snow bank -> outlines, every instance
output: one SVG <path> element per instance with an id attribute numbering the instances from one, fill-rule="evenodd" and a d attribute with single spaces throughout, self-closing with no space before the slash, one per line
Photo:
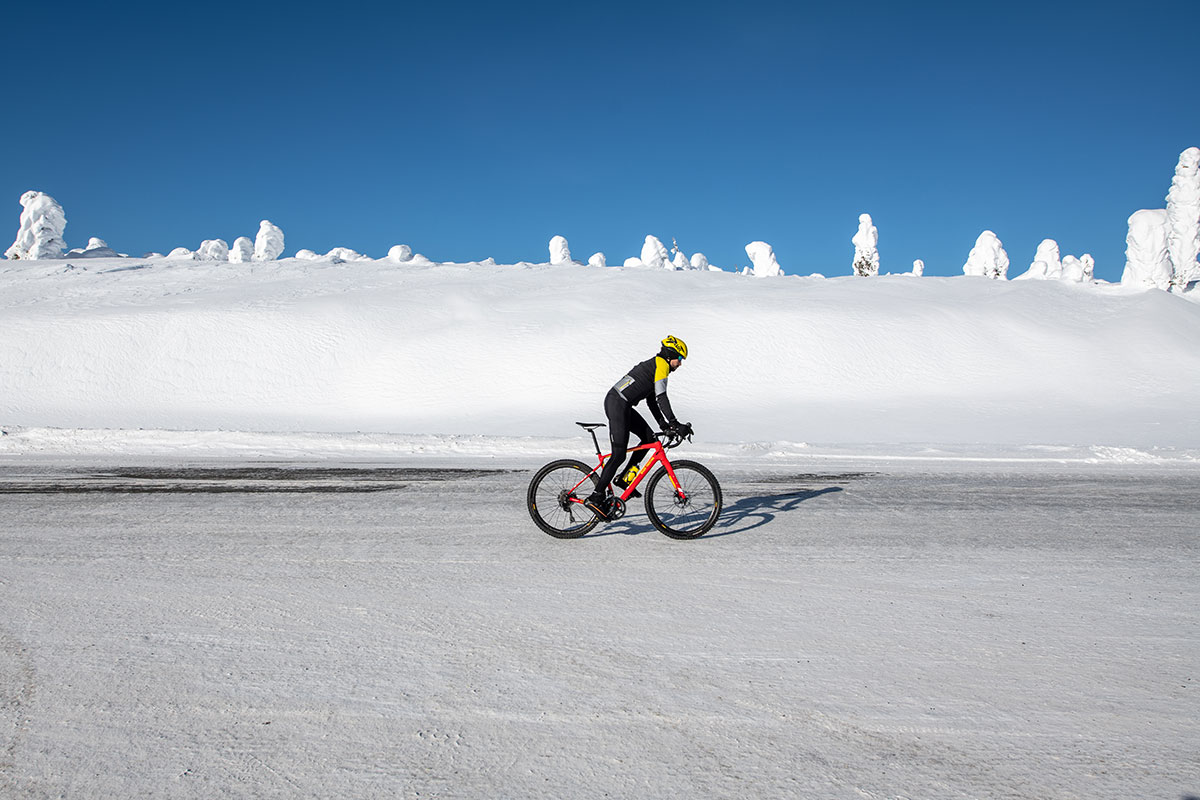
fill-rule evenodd
<path id="1" fill-rule="evenodd" d="M 50 195 L 36 191 L 28 191 L 21 196 L 20 201 L 23 210 L 20 216 L 19 228 L 15 241 L 5 253 L 6 258 L 16 260 L 52 259 L 60 257 L 65 249 L 64 233 L 67 222 L 63 208 Z"/>
<path id="2" fill-rule="evenodd" d="M 130 260 L 95 260 L 87 271 L 4 270 L 0 282 L 0 426 L 267 431 L 348 431 L 572 437 L 574 420 L 600 416 L 604 390 L 634 363 L 653 354 L 667 331 L 687 340 L 691 357 L 671 381 L 674 409 L 709 441 L 878 442 L 1051 442 L 1135 447 L 1200 444 L 1200 419 L 1186 411 L 1200 406 L 1200 306 L 1174 295 L 1116 286 L 895 277 L 749 281 L 731 272 L 559 269 L 547 266 L 431 265 L 422 269 L 396 269 L 392 263 L 366 261 L 349 270 L 290 259 L 249 270 L 216 270 L 204 262 L 157 260 L 129 270 Z M 582 320 L 593 319 L 601 308 L 615 337 L 588 352 L 587 374 L 578 372 Z"/>

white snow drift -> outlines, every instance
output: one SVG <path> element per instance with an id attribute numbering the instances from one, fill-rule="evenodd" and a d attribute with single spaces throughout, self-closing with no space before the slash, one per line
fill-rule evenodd
<path id="1" fill-rule="evenodd" d="M 710 441 L 1071 443 L 1140 446 L 1200 443 L 1200 420 L 1190 410 L 1200 406 L 1200 305 L 1170 294 L 1103 285 L 905 277 L 752 280 L 726 272 L 410 262 L 360 261 L 349 271 L 326 260 L 262 262 L 255 270 L 213 270 L 211 262 L 91 258 L 65 269 L 63 261 L 0 262 L 0 425 L 89 428 L 570 435 L 573 421 L 599 417 L 604 392 L 633 362 L 650 356 L 667 333 L 687 340 L 692 356 L 670 382 L 675 409 Z"/>

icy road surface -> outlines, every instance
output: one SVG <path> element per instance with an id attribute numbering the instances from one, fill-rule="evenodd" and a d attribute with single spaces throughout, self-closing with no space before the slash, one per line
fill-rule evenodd
<path id="1" fill-rule="evenodd" d="M 0 797 L 343 797 L 550 798 L 633 797 L 996 798 L 1179 798 L 1200 793 L 1200 471 L 1181 467 L 854 462 L 710 462 L 726 490 L 726 513 L 712 536 L 682 543 L 653 532 L 641 510 L 578 541 L 556 541 L 535 529 L 522 506 L 530 464 L 463 458 L 385 464 L 163 464 L 96 468 L 5 464 L 0 469 Z"/>

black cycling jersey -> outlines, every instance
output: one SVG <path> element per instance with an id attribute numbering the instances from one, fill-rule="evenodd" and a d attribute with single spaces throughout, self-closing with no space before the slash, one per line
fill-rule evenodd
<path id="1" fill-rule="evenodd" d="M 611 388 L 632 407 L 644 399 L 660 426 L 664 427 L 670 423 L 676 422 L 667 394 L 667 382 L 670 372 L 669 363 L 661 354 L 636 365 Z"/>
<path id="2" fill-rule="evenodd" d="M 636 434 L 643 445 L 655 441 L 654 432 L 633 406 L 644 400 L 661 428 L 677 422 L 666 393 L 670 366 L 668 360 L 661 354 L 636 365 L 611 388 L 605 399 L 605 410 L 608 420 L 612 453 L 599 476 L 596 494 L 603 494 L 617 473 L 628 451 L 628 440 L 631 433 Z M 625 469 L 639 465 L 647 454 L 645 449 L 634 453 Z"/>

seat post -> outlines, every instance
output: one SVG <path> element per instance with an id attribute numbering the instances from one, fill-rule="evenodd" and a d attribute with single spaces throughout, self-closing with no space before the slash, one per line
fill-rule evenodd
<path id="1" fill-rule="evenodd" d="M 593 439 L 594 445 L 596 449 L 596 453 L 598 457 L 601 456 L 601 450 L 598 442 L 598 438 L 595 432 L 595 428 L 591 428 L 589 431 Z"/>

